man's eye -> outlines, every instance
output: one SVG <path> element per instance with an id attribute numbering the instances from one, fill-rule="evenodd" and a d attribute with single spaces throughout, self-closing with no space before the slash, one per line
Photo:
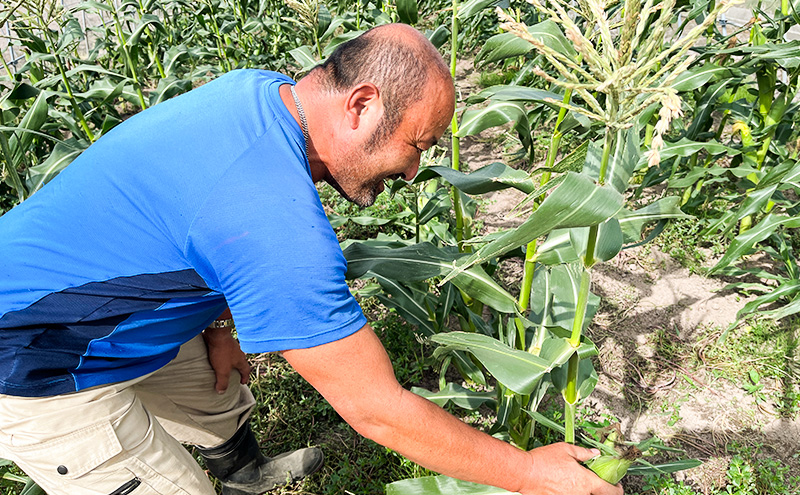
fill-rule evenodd
<path id="1" fill-rule="evenodd" d="M 425 150 L 416 145 L 412 144 L 412 145 L 418 152 L 418 153 L 422 154 Z"/>

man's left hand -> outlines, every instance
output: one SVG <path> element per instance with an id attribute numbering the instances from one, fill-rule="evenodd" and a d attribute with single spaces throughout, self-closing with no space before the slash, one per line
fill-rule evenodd
<path id="1" fill-rule="evenodd" d="M 208 359 L 215 372 L 216 377 L 215 390 L 221 395 L 227 390 L 232 369 L 237 370 L 241 376 L 241 384 L 247 384 L 251 368 L 245 354 L 241 349 L 238 342 L 231 334 L 231 328 L 208 328 L 202 333 L 208 349 Z"/>

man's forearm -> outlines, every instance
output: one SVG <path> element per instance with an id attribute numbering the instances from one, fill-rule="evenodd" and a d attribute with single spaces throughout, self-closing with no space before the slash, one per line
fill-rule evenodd
<path id="1" fill-rule="evenodd" d="M 532 459 L 529 454 L 478 430 L 462 422 L 435 404 L 406 390 L 402 390 L 396 403 L 386 404 L 382 411 L 368 422 L 353 426 L 362 434 L 381 444 L 393 449 L 415 462 L 431 470 L 460 479 L 500 487 L 513 492 L 520 490 L 522 485 L 520 474 L 532 472 Z"/>

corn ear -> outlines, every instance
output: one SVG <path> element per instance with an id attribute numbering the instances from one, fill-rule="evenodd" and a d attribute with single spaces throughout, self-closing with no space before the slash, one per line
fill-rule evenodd
<path id="1" fill-rule="evenodd" d="M 633 461 L 610 455 L 601 455 L 586 462 L 585 465 L 594 472 L 601 478 L 609 483 L 616 485 L 626 474 Z"/>

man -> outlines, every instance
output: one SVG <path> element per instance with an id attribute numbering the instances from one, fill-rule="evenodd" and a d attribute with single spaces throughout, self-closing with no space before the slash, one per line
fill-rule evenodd
<path id="1" fill-rule="evenodd" d="M 222 481 L 224 495 L 259 494 L 288 479 L 307 475 L 320 467 L 323 455 L 316 449 L 305 449 L 270 459 L 262 456 L 246 421 L 255 401 L 245 385 L 250 366 L 231 333 L 235 317 L 241 349 L 248 352 L 279 352 L 359 432 L 430 468 L 452 476 L 530 494 L 620 495 L 623 489 L 607 484 L 578 463 L 599 453 L 562 443 L 524 452 L 469 427 L 430 402 L 400 388 L 386 354 L 344 283 L 345 262 L 312 184 L 323 179 L 356 204 L 371 205 L 387 177 L 414 177 L 421 154 L 441 137 L 453 113 L 454 87 L 439 54 L 418 32 L 404 25 L 381 26 L 339 47 L 330 59 L 296 84 L 278 73 L 237 70 L 193 91 L 134 116 L 94 144 L 53 182 L 0 220 L 0 456 L 14 460 L 51 495 L 110 494 L 212 495 L 211 482 L 179 442 L 197 445 L 211 473 Z"/>

